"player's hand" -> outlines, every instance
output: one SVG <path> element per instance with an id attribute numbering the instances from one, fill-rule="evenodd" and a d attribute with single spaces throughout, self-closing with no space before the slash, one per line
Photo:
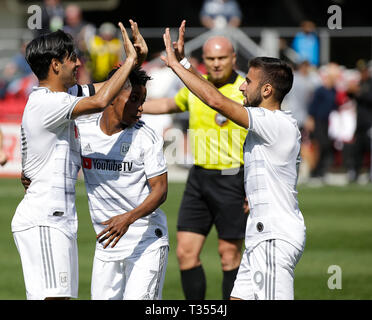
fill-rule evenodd
<path id="1" fill-rule="evenodd" d="M 186 20 L 183 20 L 179 28 L 179 34 L 177 42 L 172 42 L 175 54 L 178 60 L 179 61 L 180 61 L 185 57 L 184 48 L 184 38 L 185 30 Z"/>
<path id="2" fill-rule="evenodd" d="M 23 170 L 21 173 L 21 182 L 25 190 L 26 193 L 27 191 L 27 190 L 29 187 L 31 183 L 31 180 L 25 176 Z"/>
<path id="3" fill-rule="evenodd" d="M 8 159 L 5 152 L 2 150 L 0 150 L 0 165 L 3 166 L 6 164 Z"/>
<path id="4" fill-rule="evenodd" d="M 103 231 L 98 234 L 96 238 L 98 239 L 99 243 L 101 243 L 106 240 L 107 240 L 104 245 L 104 250 L 112 242 L 111 248 L 115 247 L 115 246 L 120 239 L 127 231 L 131 223 L 129 213 L 124 213 L 126 214 L 121 214 L 113 217 L 108 220 L 100 223 L 107 226 Z"/>
<path id="5" fill-rule="evenodd" d="M 249 210 L 250 210 L 247 198 L 245 197 L 244 201 L 243 208 L 245 214 L 249 214 Z"/>
<path id="6" fill-rule="evenodd" d="M 136 64 L 138 61 L 138 57 L 137 52 L 134 46 L 130 40 L 125 28 L 121 22 L 119 22 L 118 25 L 121 31 L 122 36 L 123 40 L 125 53 L 126 55 L 126 59 L 133 59 Z"/>
<path id="7" fill-rule="evenodd" d="M 148 47 L 143 37 L 139 31 L 137 23 L 130 19 L 129 21 L 131 25 L 132 34 L 134 43 L 134 46 L 137 52 L 138 60 L 138 65 L 141 66 L 142 64 L 146 59 L 148 52 Z"/>
<path id="8" fill-rule="evenodd" d="M 163 35 L 163 39 L 165 46 L 166 52 L 166 56 L 163 56 L 162 54 L 161 58 L 165 63 L 168 67 L 172 68 L 179 63 L 178 58 L 177 60 L 176 54 L 173 48 L 169 28 L 166 28 L 165 32 Z"/>

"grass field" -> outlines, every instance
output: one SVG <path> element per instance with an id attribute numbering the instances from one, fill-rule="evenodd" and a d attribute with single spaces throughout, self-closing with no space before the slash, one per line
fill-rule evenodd
<path id="1" fill-rule="evenodd" d="M 304 215 L 307 228 L 307 241 L 304 254 L 296 269 L 295 299 L 372 299 L 372 186 L 353 185 L 345 187 L 325 187 L 317 188 L 299 187 L 299 197 L 300 207 Z M 25 299 L 25 292 L 19 255 L 16 249 L 10 229 L 10 223 L 16 207 L 24 194 L 19 181 L 12 179 L 0 179 L 0 300 Z M 79 217 L 79 231 L 78 235 L 80 275 L 79 299 L 90 299 L 90 280 L 95 237 L 90 221 L 84 185 L 80 181 L 77 186 L 77 205 Z M 175 254 L 176 240 L 176 219 L 179 205 L 184 187 L 183 183 L 171 183 L 169 187 L 168 199 L 162 208 L 167 213 L 171 247 L 163 293 L 164 300 L 176 300 L 183 299 L 177 262 Z M 202 259 L 207 278 L 207 299 L 221 299 L 221 281 L 222 277 L 216 243 L 216 234 L 214 228 L 207 240 Z M 342 289 L 329 289 L 327 283 L 333 273 L 328 274 L 328 268 L 334 264 L 342 269 Z"/>

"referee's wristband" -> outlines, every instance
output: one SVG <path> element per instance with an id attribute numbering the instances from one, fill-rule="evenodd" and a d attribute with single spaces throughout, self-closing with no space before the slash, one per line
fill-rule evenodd
<path id="1" fill-rule="evenodd" d="M 186 69 L 190 69 L 191 65 L 189 61 L 188 61 L 186 57 L 184 57 L 180 62 L 181 65 Z"/>

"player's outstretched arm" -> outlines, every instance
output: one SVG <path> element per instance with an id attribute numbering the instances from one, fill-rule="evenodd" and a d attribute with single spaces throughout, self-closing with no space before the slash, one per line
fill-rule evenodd
<path id="1" fill-rule="evenodd" d="M 129 21 L 131 25 L 132 34 L 133 38 L 133 45 L 135 49 L 137 52 L 138 60 L 137 58 L 137 63 L 140 67 L 146 59 L 148 52 L 148 47 L 143 37 L 139 31 L 137 22 L 134 22 L 131 18 Z M 105 83 L 107 81 L 105 81 L 97 83 L 93 83 L 94 88 L 96 92 L 100 90 Z"/>
<path id="2" fill-rule="evenodd" d="M 176 56 L 172 43 L 170 35 L 169 28 L 166 28 L 163 38 L 166 50 L 166 56 L 161 57 L 168 67 L 172 69 L 188 88 L 192 92 L 201 100 L 206 104 L 237 124 L 245 128 L 249 128 L 249 122 L 247 113 L 244 107 L 240 104 L 224 96 L 209 82 L 194 71 L 186 69 L 180 64 Z"/>
<path id="3" fill-rule="evenodd" d="M 184 37 L 186 29 L 186 20 L 183 20 L 179 28 L 179 33 L 177 41 L 175 41 L 172 43 L 174 50 L 175 55 L 178 61 L 181 61 L 184 57 L 185 59 L 184 44 Z"/>
<path id="4" fill-rule="evenodd" d="M 94 96 L 84 98 L 79 101 L 75 107 L 72 113 L 72 117 L 73 119 L 81 115 L 94 113 L 103 111 L 111 102 L 119 92 L 127 80 L 130 73 L 136 64 L 138 60 L 137 52 L 134 46 L 130 40 L 125 28 L 121 22 L 119 22 L 119 27 L 120 27 L 123 39 L 125 52 L 127 57 L 124 63 L 114 75 L 108 80 L 104 82 L 102 86 Z"/>
<path id="5" fill-rule="evenodd" d="M 186 29 L 186 20 L 183 20 L 179 28 L 178 38 L 177 41 L 173 41 L 172 44 L 174 51 L 174 53 L 176 57 L 179 62 L 185 58 L 184 41 L 184 37 Z M 190 65 L 188 68 L 189 71 L 192 72 L 199 77 L 203 79 L 203 78 L 199 72 Z"/>
<path id="6" fill-rule="evenodd" d="M 174 98 L 157 98 L 155 99 L 151 99 L 146 101 L 143 105 L 143 113 L 146 114 L 166 114 L 182 112 L 182 111 L 177 105 Z"/>
<path id="7" fill-rule="evenodd" d="M 137 52 L 138 59 L 137 63 L 140 67 L 146 59 L 148 52 L 148 47 L 143 37 L 139 31 L 137 23 L 130 19 L 129 21 L 131 25 L 132 34 L 133 38 L 133 44 Z"/>
<path id="8" fill-rule="evenodd" d="M 130 225 L 140 218 L 148 215 L 155 211 L 166 199 L 168 187 L 167 176 L 167 172 L 158 176 L 148 179 L 151 191 L 141 205 L 131 211 L 115 216 L 104 222 L 101 223 L 107 227 L 102 232 L 97 235 L 97 238 L 100 243 L 107 240 L 104 244 L 104 249 L 112 243 L 111 247 L 114 247 L 120 239 L 127 231 Z"/>
<path id="9" fill-rule="evenodd" d="M 182 112 L 182 111 L 177 105 L 174 98 L 168 98 L 161 98 L 151 99 L 147 100 L 143 105 L 143 114 L 166 114 Z M 185 57 L 184 50 L 184 37 L 186 20 L 183 20 L 179 28 L 179 36 L 177 42 L 173 42 L 173 47 L 178 61 L 181 61 Z"/>

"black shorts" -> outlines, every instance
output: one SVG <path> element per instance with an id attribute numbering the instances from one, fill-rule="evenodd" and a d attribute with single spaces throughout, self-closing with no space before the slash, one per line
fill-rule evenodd
<path id="1" fill-rule="evenodd" d="M 223 175 L 220 170 L 210 170 L 197 166 L 193 166 L 190 170 L 185 190 L 179 211 L 177 227 L 177 231 L 188 231 L 198 233 L 206 236 L 209 232 L 213 224 L 215 224 L 219 239 L 229 240 L 244 239 L 247 216 L 244 212 L 243 208 L 245 196 L 244 183 L 244 167 L 240 168 L 237 174 L 231 175 Z"/>

